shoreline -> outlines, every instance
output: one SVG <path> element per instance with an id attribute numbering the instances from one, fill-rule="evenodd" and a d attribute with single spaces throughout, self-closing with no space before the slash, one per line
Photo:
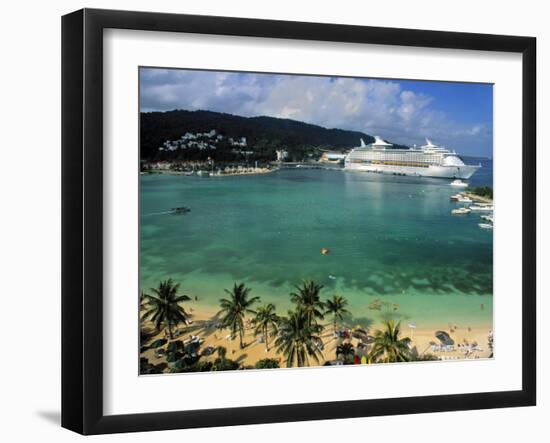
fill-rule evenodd
<path id="1" fill-rule="evenodd" d="M 270 338 L 268 351 L 258 336 L 254 336 L 254 329 L 251 316 L 246 316 L 245 325 L 244 348 L 240 349 L 238 337 L 232 340 L 228 329 L 219 329 L 219 320 L 215 316 L 216 311 L 206 308 L 198 307 L 196 302 L 187 302 L 185 307 L 192 319 L 192 324 L 184 326 L 180 323 L 172 340 L 168 338 L 164 329 L 150 337 L 149 343 L 159 339 L 167 338 L 168 342 L 188 339 L 193 335 L 201 338 L 201 350 L 210 347 L 216 349 L 221 346 L 227 348 L 227 357 L 246 367 L 253 367 L 256 362 L 262 359 L 269 358 L 278 360 L 281 367 L 286 367 L 283 357 L 277 353 L 274 343 L 275 337 Z M 445 325 L 445 327 L 433 327 L 425 326 L 420 328 L 410 329 L 407 322 L 401 324 L 401 337 L 411 337 L 411 348 L 415 348 L 420 356 L 432 355 L 438 360 L 455 360 L 488 358 L 490 353 L 488 336 L 492 333 L 492 322 L 482 326 L 469 327 L 465 326 Z M 314 362 L 308 366 L 321 366 L 327 362 L 336 360 L 336 346 L 344 342 L 350 342 L 355 348 L 358 355 L 363 354 L 357 347 L 359 339 L 351 337 L 347 339 L 335 337 L 332 321 L 326 319 L 322 323 L 325 327 L 320 336 L 323 344 L 323 357 L 318 363 Z M 440 342 L 435 336 L 435 331 L 443 331 L 449 334 L 455 343 L 454 350 L 440 349 L 432 345 Z M 140 353 L 140 357 L 146 357 L 152 365 L 166 362 L 166 356 L 156 356 L 157 349 L 149 349 Z M 366 329 L 369 335 L 373 335 L 375 330 L 379 329 L 382 325 L 375 323 Z M 201 361 L 214 361 L 217 356 L 215 351 L 212 355 L 201 357 Z M 477 344 L 476 350 L 467 353 L 464 344 L 472 345 Z M 145 321 L 141 324 L 150 330 L 153 324 L 149 321 Z M 343 326 L 339 323 L 338 330 L 342 330 Z M 170 372 L 169 367 L 163 372 Z M 346 325 L 350 328 L 356 325 Z M 167 344 L 161 347 L 166 348 Z"/>
<path id="2" fill-rule="evenodd" d="M 221 177 L 232 176 L 247 176 L 260 175 L 267 174 L 275 172 L 279 170 L 279 168 L 247 168 L 249 169 L 253 169 L 252 171 L 248 171 L 244 170 L 231 172 L 221 172 L 220 170 L 214 171 L 182 171 L 170 170 L 156 169 L 148 171 L 140 171 L 140 175 L 153 175 L 157 174 L 162 175 L 187 176 Z M 204 174 L 200 173 L 204 172 Z"/>
<path id="3" fill-rule="evenodd" d="M 461 192 L 461 193 L 475 202 L 480 203 L 488 203 L 492 204 L 493 200 L 487 197 L 480 196 L 467 191 L 466 191 Z"/>

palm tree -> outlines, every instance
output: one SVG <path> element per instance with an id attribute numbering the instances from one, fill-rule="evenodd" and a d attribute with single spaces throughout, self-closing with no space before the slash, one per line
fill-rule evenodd
<path id="1" fill-rule="evenodd" d="M 344 342 L 337 346 L 336 351 L 336 357 L 341 356 L 344 361 L 348 362 L 352 360 L 355 354 L 355 350 L 354 346 L 350 343 L 348 342 Z"/>
<path id="2" fill-rule="evenodd" d="M 266 347 L 266 351 L 269 351 L 269 334 L 270 330 L 276 333 L 278 328 L 278 324 L 279 318 L 275 311 L 275 306 L 270 303 L 257 309 L 256 314 L 254 321 L 255 329 L 254 333 L 257 335 L 262 334 Z"/>
<path id="3" fill-rule="evenodd" d="M 315 325 L 317 319 L 323 320 L 325 306 L 320 298 L 320 292 L 323 286 L 316 283 L 311 280 L 305 280 L 302 284 L 302 286 L 296 286 L 297 292 L 290 294 L 292 302 L 296 304 L 299 310 L 303 311 L 308 325 Z"/>
<path id="4" fill-rule="evenodd" d="M 173 339 L 173 335 L 172 328 L 182 322 L 186 323 L 189 315 L 179 303 L 192 299 L 186 295 L 177 295 L 180 284 L 174 284 L 172 279 L 160 282 L 158 288 L 149 288 L 154 294 L 143 294 L 143 298 L 147 300 L 147 305 L 148 309 L 143 316 L 142 319 L 150 318 L 155 324 L 156 329 L 160 330 L 163 323 L 167 325 L 169 333 L 170 339 Z"/>
<path id="5" fill-rule="evenodd" d="M 320 325 L 309 323 L 307 313 L 302 310 L 298 309 L 295 311 L 289 311 L 288 317 L 282 318 L 279 324 L 279 330 L 278 337 L 275 342 L 277 347 L 277 351 L 283 354 L 286 360 L 286 366 L 291 367 L 295 364 L 299 367 L 309 365 L 309 359 L 310 357 L 317 362 L 322 358 L 322 354 L 319 348 L 320 339 L 318 335 L 321 329 Z"/>
<path id="6" fill-rule="evenodd" d="M 342 321 L 345 315 L 349 315 L 351 313 L 345 308 L 349 302 L 345 298 L 339 295 L 334 295 L 333 298 L 326 301 L 326 309 L 325 313 L 333 315 L 333 320 L 334 330 L 336 333 L 337 325 L 337 321 Z"/>
<path id="7" fill-rule="evenodd" d="M 244 283 L 239 284 L 235 283 L 232 290 L 225 289 L 225 292 L 231 297 L 220 299 L 220 305 L 222 309 L 219 311 L 217 315 L 223 314 L 222 323 L 226 328 L 230 328 L 232 337 L 234 338 L 238 331 L 240 342 L 240 348 L 243 349 L 244 323 L 244 318 L 247 313 L 254 314 L 256 313 L 250 307 L 255 303 L 259 301 L 259 297 L 248 298 L 251 289 L 246 287 Z"/>
<path id="8" fill-rule="evenodd" d="M 400 322 L 395 324 L 394 320 L 387 320 L 383 322 L 384 328 L 375 332 L 374 339 L 370 354 L 372 361 L 385 362 L 403 362 L 411 360 L 411 352 L 409 346 L 412 340 L 408 337 L 400 338 L 401 329 L 400 328 Z"/>

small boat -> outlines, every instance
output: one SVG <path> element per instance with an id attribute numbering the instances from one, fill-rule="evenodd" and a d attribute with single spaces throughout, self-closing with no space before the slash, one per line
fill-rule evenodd
<path id="1" fill-rule="evenodd" d="M 328 279 L 335 280 L 336 280 L 336 277 L 332 275 L 327 276 L 330 278 Z"/>
<path id="2" fill-rule="evenodd" d="M 452 195 L 450 198 L 451 201 L 458 201 L 461 197 L 462 199 L 462 195 L 459 192 L 458 194 Z"/>
<path id="3" fill-rule="evenodd" d="M 191 212 L 191 209 L 187 207 L 175 207 L 170 209 L 170 213 L 175 214 L 182 214 L 186 213 Z"/>
<path id="4" fill-rule="evenodd" d="M 324 248 L 321 249 L 321 254 L 323 255 L 327 255 L 331 252 L 330 251 L 329 249 L 324 247 Z"/>
<path id="5" fill-rule="evenodd" d="M 457 199 L 458 202 L 463 203 L 472 203 L 473 201 L 473 200 L 466 196 L 461 195 L 460 198 Z"/>
<path id="6" fill-rule="evenodd" d="M 484 223 L 479 223 L 478 226 L 483 229 L 493 229 L 493 225 L 492 224 Z"/>
<path id="7" fill-rule="evenodd" d="M 451 213 L 455 215 L 464 215 L 469 213 L 472 211 L 468 208 L 462 207 L 461 208 L 457 208 L 452 210 Z"/>
<path id="8" fill-rule="evenodd" d="M 472 211 L 492 211 L 494 210 L 494 206 L 490 204 L 475 204 L 477 205 L 473 205 L 470 207 Z"/>
<path id="9" fill-rule="evenodd" d="M 468 187 L 468 184 L 459 179 L 456 179 L 450 183 L 451 186 L 462 187 Z"/>
<path id="10" fill-rule="evenodd" d="M 482 215 L 479 217 L 483 220 L 485 220 L 492 223 L 494 222 L 494 218 L 493 215 Z"/>

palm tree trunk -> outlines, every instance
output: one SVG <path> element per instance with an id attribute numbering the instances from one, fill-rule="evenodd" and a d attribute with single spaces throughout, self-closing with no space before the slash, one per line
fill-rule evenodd
<path id="1" fill-rule="evenodd" d="M 169 336 L 171 340 L 173 339 L 172 326 L 172 325 L 171 321 L 168 321 Z"/>
<path id="2" fill-rule="evenodd" d="M 267 326 L 264 330 L 264 338 L 266 345 L 266 349 L 267 353 L 269 350 L 268 337 L 268 333 Z"/>

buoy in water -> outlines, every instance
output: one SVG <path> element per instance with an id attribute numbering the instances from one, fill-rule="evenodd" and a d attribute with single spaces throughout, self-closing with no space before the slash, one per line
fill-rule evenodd
<path id="1" fill-rule="evenodd" d="M 330 252 L 331 251 L 327 248 L 322 248 L 321 250 L 321 254 L 326 255 L 328 255 Z"/>

